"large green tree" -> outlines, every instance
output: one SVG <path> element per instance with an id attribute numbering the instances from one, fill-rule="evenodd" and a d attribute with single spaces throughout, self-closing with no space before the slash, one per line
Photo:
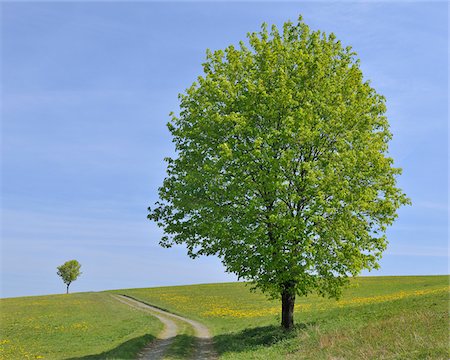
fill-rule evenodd
<path id="1" fill-rule="evenodd" d="M 66 285 L 66 292 L 68 295 L 69 291 L 69 288 L 70 284 L 78 278 L 81 274 L 80 267 L 81 269 L 81 264 L 76 260 L 69 260 L 57 268 L 57 275 L 61 277 L 63 281 Z"/>
<path id="2" fill-rule="evenodd" d="M 386 115 L 385 98 L 377 93 L 363 77 L 356 54 L 330 34 L 311 30 L 300 18 L 297 24 L 285 23 L 281 32 L 274 25 L 270 32 L 264 23 L 260 32 L 248 34 L 248 46 L 241 42 L 239 47 L 229 46 L 223 51 L 208 51 L 203 74 L 180 98 L 180 113 L 168 123 L 176 149 L 176 157 L 167 159 L 167 176 L 159 190 L 160 199 L 150 211 L 149 219 L 156 221 L 166 232 L 160 243 L 166 247 L 176 244 L 186 244 L 189 256 L 218 255 L 228 271 L 252 282 L 263 291 L 282 300 L 282 327 L 292 329 L 295 295 L 305 296 L 313 292 L 337 298 L 350 277 L 358 274 L 364 269 L 377 268 L 380 257 L 387 244 L 385 229 L 395 220 L 397 208 L 409 201 L 396 184 L 396 176 L 402 172 L 387 155 L 391 135 Z"/>

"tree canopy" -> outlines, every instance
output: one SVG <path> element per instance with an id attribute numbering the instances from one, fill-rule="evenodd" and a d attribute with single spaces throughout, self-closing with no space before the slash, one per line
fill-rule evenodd
<path id="1" fill-rule="evenodd" d="M 81 264 L 76 260 L 69 260 L 62 265 L 58 267 L 57 275 L 60 276 L 67 287 L 66 289 L 66 293 L 68 293 L 70 284 L 77 279 L 80 274 L 81 276 L 80 267 L 81 269 Z"/>
<path id="2" fill-rule="evenodd" d="M 253 282 L 256 287 L 273 296 L 282 296 L 284 306 L 292 307 L 296 294 L 305 296 L 313 292 L 337 298 L 349 277 L 359 274 L 362 270 L 376 268 L 387 243 L 385 228 L 393 223 L 398 208 L 409 201 L 395 183 L 401 169 L 393 166 L 393 159 L 388 156 L 388 143 L 392 136 L 386 116 L 385 98 L 376 92 L 364 78 L 356 54 L 349 46 L 345 47 L 331 34 L 311 30 L 300 18 L 297 24 L 286 22 L 281 32 L 273 25 L 270 32 L 264 23 L 260 32 L 248 34 L 248 42 L 212 52 L 208 50 L 202 76 L 180 96 L 180 112 L 168 124 L 176 150 L 176 157 L 167 158 L 167 176 L 159 190 L 159 200 L 149 214 L 166 232 L 160 243 L 166 247 L 176 244 L 185 244 L 191 257 L 202 255 L 219 255 L 227 271 Z M 290 328 L 294 321 L 289 317 L 283 320 L 283 326 Z"/>

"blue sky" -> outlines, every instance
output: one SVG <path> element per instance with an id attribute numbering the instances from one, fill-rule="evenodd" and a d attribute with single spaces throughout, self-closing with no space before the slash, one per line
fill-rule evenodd
<path id="1" fill-rule="evenodd" d="M 2 194 L 1 297 L 64 292 L 64 286 L 56 274 L 56 266 L 72 258 L 80 260 L 84 274 L 71 286 L 74 291 L 228 281 L 234 281 L 236 276 L 225 273 L 217 258 L 189 259 L 183 247 L 163 249 L 157 245 L 162 232 L 146 219 L 147 209 L 157 198 L 157 189 L 165 175 L 164 157 L 173 154 L 173 147 L 166 126 L 169 112 L 178 109 L 177 94 L 184 91 L 200 74 L 206 48 L 219 49 L 245 39 L 246 32 L 258 30 L 262 22 L 280 25 L 287 20 L 295 21 L 300 13 L 312 28 L 334 33 L 345 45 L 351 45 L 358 54 L 365 77 L 387 98 L 388 114 L 394 136 L 390 149 L 396 163 L 405 171 L 398 183 L 412 199 L 413 206 L 401 208 L 397 222 L 387 231 L 390 244 L 381 263 L 381 269 L 369 275 L 448 274 L 447 206 L 448 6 L 446 2 L 326 2 L 282 3 L 134 2 L 22 3 L 2 2 L 1 7 L 2 73 Z"/>

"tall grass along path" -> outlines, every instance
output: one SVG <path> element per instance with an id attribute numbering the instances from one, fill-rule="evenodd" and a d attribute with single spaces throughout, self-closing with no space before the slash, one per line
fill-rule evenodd
<path id="1" fill-rule="evenodd" d="M 159 339 L 152 342 L 145 347 L 138 355 L 138 359 L 153 360 L 157 360 L 162 359 L 165 353 L 169 348 L 178 333 L 178 326 L 174 320 L 184 322 L 193 327 L 197 340 L 194 355 L 194 359 L 199 360 L 213 360 L 217 359 L 217 355 L 213 347 L 213 341 L 209 329 L 199 322 L 170 313 L 137 300 L 128 296 L 118 295 L 113 295 L 117 300 L 130 306 L 150 313 L 159 319 L 164 325 L 164 330 L 158 335 Z"/>

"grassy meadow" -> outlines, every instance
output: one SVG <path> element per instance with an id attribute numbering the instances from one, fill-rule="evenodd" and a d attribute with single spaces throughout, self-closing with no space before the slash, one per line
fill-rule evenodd
<path id="1" fill-rule="evenodd" d="M 0 359 L 78 359 L 133 358 L 138 351 L 161 331 L 162 325 L 157 319 L 146 313 L 132 308 L 112 298 L 108 293 L 76 293 L 67 295 L 55 295 L 0 299 L 0 322 L 1 326 L 0 347 Z"/>
<path id="2" fill-rule="evenodd" d="M 279 328 L 281 304 L 277 300 L 269 301 L 262 293 L 249 293 L 249 287 L 242 283 L 212 284 L 142 289 L 117 290 L 117 292 L 129 295 L 175 313 L 200 321 L 209 326 L 215 336 L 215 344 L 221 358 L 230 359 L 449 359 L 449 276 L 412 276 L 408 277 L 367 277 L 354 279 L 339 301 L 313 296 L 297 299 L 295 315 L 296 329 L 291 333 L 285 333 Z"/>
<path id="3" fill-rule="evenodd" d="M 222 359 L 433 359 L 449 359 L 449 276 L 413 276 L 407 277 L 368 277 L 354 279 L 339 301 L 313 296 L 297 299 L 295 315 L 296 329 L 288 334 L 279 327 L 281 306 L 278 300 L 269 300 L 260 292 L 251 292 L 245 283 L 232 283 L 118 290 L 107 292 L 0 299 L 1 324 L 0 359 L 132 359 L 142 346 L 156 337 L 163 325 L 149 314 L 132 308 L 112 298 L 111 293 L 125 294 L 180 315 L 200 321 L 209 327 L 214 335 L 216 349 Z M 192 328 L 184 323 L 179 322 L 180 332 L 166 355 L 165 360 L 189 358 L 195 342 Z"/>

